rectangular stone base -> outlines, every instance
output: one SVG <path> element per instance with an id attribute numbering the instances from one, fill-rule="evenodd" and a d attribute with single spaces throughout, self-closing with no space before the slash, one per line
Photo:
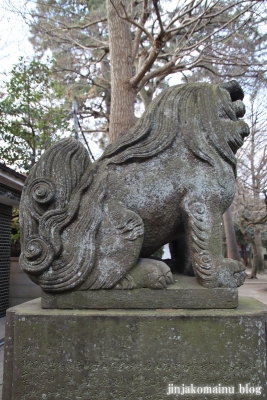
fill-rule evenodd
<path id="1" fill-rule="evenodd" d="M 54 400 L 58 399 L 81 400 L 160 400 L 172 398 L 203 400 L 242 400 L 263 399 L 267 397 L 266 384 L 266 307 L 255 300 L 241 297 L 239 308 L 232 310 L 101 310 L 41 310 L 40 300 L 35 300 L 10 309 L 7 314 L 4 374 L 3 400 Z M 186 395 L 177 396 L 179 390 Z"/>
<path id="2" fill-rule="evenodd" d="M 42 308 L 49 309 L 144 309 L 166 309 L 170 308 L 175 309 L 180 308 L 184 309 L 235 308 L 238 306 L 238 293 L 237 289 L 223 288 L 207 289 L 199 285 L 194 277 L 190 277 L 182 275 L 174 275 L 175 283 L 167 288 L 159 290 L 143 288 L 144 289 L 122 290 L 113 289 L 109 290 L 97 290 L 75 291 L 64 293 L 42 293 Z"/>

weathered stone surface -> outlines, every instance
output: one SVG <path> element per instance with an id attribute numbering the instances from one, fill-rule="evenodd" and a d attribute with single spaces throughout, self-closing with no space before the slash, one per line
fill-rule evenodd
<path id="1" fill-rule="evenodd" d="M 226 387 L 233 386 L 236 392 L 230 395 L 185 395 L 180 398 L 200 400 L 251 400 L 266 398 L 266 307 L 251 298 L 241 298 L 239 308 L 232 310 L 148 310 L 144 311 L 122 310 L 110 310 L 106 311 L 94 310 L 45 310 L 40 308 L 40 301 L 32 301 L 9 310 L 7 317 L 3 400 L 35 400 L 39 399 L 54 400 L 58 399 L 105 400 L 161 400 L 176 397 L 172 395 L 167 395 L 168 385 L 222 386 Z M 245 388 L 246 383 L 253 387 L 261 387 L 261 394 L 237 394 L 240 385 Z"/>
<path id="2" fill-rule="evenodd" d="M 49 293 L 43 292 L 41 304 L 42 308 L 51 309 L 125 309 L 156 309 L 183 308 L 181 309 L 236 308 L 238 305 L 238 292 L 236 288 L 218 288 L 208 289 L 201 286 L 197 283 L 194 277 L 189 277 L 181 275 L 174 275 L 175 282 L 173 285 L 169 285 L 167 289 L 158 291 L 146 288 L 129 290 L 107 290 L 73 291 L 65 293 Z"/>
<path id="3" fill-rule="evenodd" d="M 21 268 L 46 292 L 61 292 L 69 290 L 132 288 L 163 288 L 172 282 L 169 268 L 162 262 L 148 258 L 165 243 L 172 243 L 172 259 L 171 266 L 174 271 L 187 274 L 194 273 L 199 283 L 207 288 L 235 288 L 243 284 L 245 277 L 244 267 L 241 262 L 222 258 L 221 217 L 233 200 L 235 190 L 236 152 L 249 132 L 248 125 L 239 118 L 244 116 L 243 92 L 236 80 L 226 84 L 212 85 L 205 83 L 180 85 L 169 88 L 156 97 L 134 127 L 120 135 L 117 141 L 108 146 L 100 159 L 92 164 L 83 145 L 73 139 L 65 139 L 51 146 L 31 171 L 23 192 L 20 212 L 22 253 L 20 259 Z"/>

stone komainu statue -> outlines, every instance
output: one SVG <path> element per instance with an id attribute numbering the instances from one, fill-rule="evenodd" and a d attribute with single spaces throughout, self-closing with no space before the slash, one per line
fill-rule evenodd
<path id="1" fill-rule="evenodd" d="M 244 116 L 243 91 L 237 82 L 232 81 L 221 85 L 211 85 L 206 83 L 178 85 L 163 91 L 153 102 L 134 127 L 120 135 L 117 141 L 109 145 L 100 159 L 92 164 L 83 145 L 74 139 L 64 139 L 51 146 L 32 169 L 23 191 L 20 213 L 22 253 L 20 259 L 21 268 L 45 291 L 58 292 L 73 289 L 77 290 L 119 288 L 130 289 L 137 287 L 162 288 L 172 281 L 171 272 L 165 263 L 149 258 L 157 249 L 167 243 L 172 243 L 172 252 L 175 257 L 172 261 L 173 269 L 185 275 L 192 265 L 198 283 L 208 288 L 241 286 L 245 277 L 244 268 L 240 262 L 222 258 L 221 217 L 233 200 L 235 189 L 236 162 L 235 153 L 249 133 L 248 125 L 239 118 Z"/>

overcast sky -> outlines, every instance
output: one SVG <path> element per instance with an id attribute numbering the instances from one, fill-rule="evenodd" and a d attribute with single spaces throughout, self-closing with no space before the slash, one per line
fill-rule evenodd
<path id="1" fill-rule="evenodd" d="M 28 27 L 21 16 L 17 13 L 10 11 L 13 10 L 20 10 L 23 5 L 23 0 L 12 0 L 10 5 L 9 0 L 0 0 L 0 73 L 2 75 L 11 70 L 13 64 L 15 64 L 18 60 L 19 56 L 33 56 L 33 51 L 28 39 Z M 1 75 L 1 80 L 4 78 Z"/>

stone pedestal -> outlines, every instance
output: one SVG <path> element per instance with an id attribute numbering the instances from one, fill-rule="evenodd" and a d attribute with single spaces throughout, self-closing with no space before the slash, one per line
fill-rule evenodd
<path id="1" fill-rule="evenodd" d="M 65 399 L 100 400 L 159 400 L 175 398 L 202 400 L 246 400 L 267 398 L 266 381 L 266 307 L 255 300 L 241 297 L 238 309 L 218 310 L 176 310 L 172 309 L 138 310 L 49 310 L 41 309 L 40 299 L 32 301 L 10 309 L 7 314 L 4 372 L 3 400 L 61 400 Z M 186 394 L 178 397 L 178 389 Z"/>
<path id="2" fill-rule="evenodd" d="M 204 288 L 197 283 L 196 278 L 182 275 L 174 275 L 174 284 L 168 286 L 167 289 L 158 290 L 145 288 L 130 290 L 96 290 L 74 291 L 59 293 L 48 293 L 42 292 L 41 304 L 42 308 L 53 309 L 156 309 L 165 309 L 171 307 L 174 309 L 201 309 L 220 308 L 224 309 L 229 308 L 236 308 L 238 305 L 238 288 Z"/>

